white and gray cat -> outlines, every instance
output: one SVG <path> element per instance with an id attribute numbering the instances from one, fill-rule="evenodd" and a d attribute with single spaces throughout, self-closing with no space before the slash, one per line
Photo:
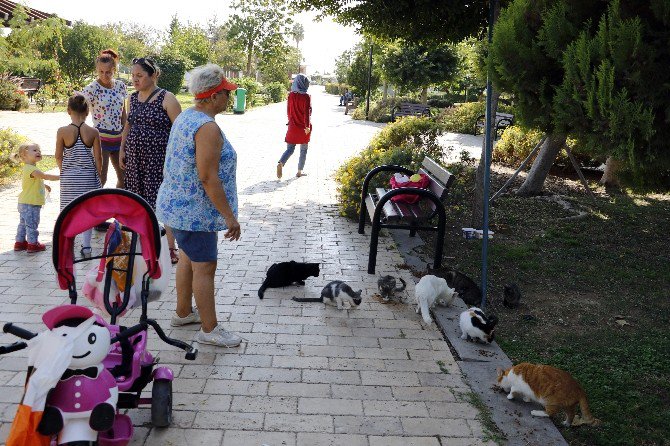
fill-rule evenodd
<path id="1" fill-rule="evenodd" d="M 445 306 L 450 305 L 458 294 L 454 289 L 449 287 L 445 279 L 432 275 L 425 275 L 420 280 L 415 287 L 415 297 L 417 306 L 416 311 L 422 315 L 424 322 L 430 324 L 432 320 L 430 314 L 430 309 L 437 304 Z"/>
<path id="2" fill-rule="evenodd" d="M 362 301 L 362 290 L 355 291 L 345 282 L 340 280 L 336 280 L 328 283 L 323 289 L 319 298 L 303 298 L 293 297 L 292 300 L 299 302 L 320 302 L 331 305 L 336 305 L 338 309 L 345 309 L 344 303 L 348 303 L 348 308 L 357 308 Z"/>
<path id="3" fill-rule="evenodd" d="M 381 296 L 384 301 L 389 301 L 393 299 L 395 294 L 402 291 L 406 289 L 406 282 L 402 278 L 398 278 L 402 285 L 400 286 L 396 286 L 396 278 L 390 275 L 386 275 L 380 277 L 377 282 L 379 291 Z M 400 300 L 402 301 L 402 297 Z"/>

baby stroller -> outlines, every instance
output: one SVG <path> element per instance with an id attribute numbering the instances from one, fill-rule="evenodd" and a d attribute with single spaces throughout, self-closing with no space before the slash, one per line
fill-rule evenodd
<path id="1" fill-rule="evenodd" d="M 111 347 L 103 362 L 104 366 L 114 377 L 118 390 L 117 410 L 149 405 L 151 409 L 151 419 L 154 426 L 163 427 L 170 425 L 172 420 L 172 388 L 173 372 L 169 367 L 157 366 L 157 360 L 147 349 L 148 327 L 152 327 L 163 341 L 184 350 L 188 360 L 195 360 L 198 350 L 184 342 L 169 338 L 155 320 L 148 318 L 147 311 L 151 281 L 161 276 L 159 260 L 161 245 L 161 229 L 150 205 L 136 194 L 121 189 L 99 189 L 85 194 L 72 201 L 60 214 L 55 225 L 53 239 L 53 262 L 60 288 L 68 291 L 71 304 L 77 304 L 78 296 L 73 264 L 90 260 L 110 258 L 107 264 L 104 279 L 104 307 L 111 318 L 108 323 L 98 316 L 99 323 L 108 329 L 111 335 Z M 121 223 L 121 230 L 131 235 L 128 252 L 104 252 L 99 256 L 77 259 L 74 255 L 74 240 L 76 235 L 88 229 L 106 222 L 110 217 Z M 129 327 L 119 325 L 117 320 L 128 307 L 136 256 L 142 255 L 148 269 L 142 278 L 140 295 L 141 315 L 137 324 Z M 132 436 L 132 423 L 127 416 L 117 413 L 113 428 L 106 432 L 100 432 L 97 443 L 101 446 L 125 446 Z M 126 274 L 125 287 L 121 300 L 110 295 L 114 271 Z M 4 332 L 29 340 L 38 335 L 8 322 L 3 328 Z M 9 353 L 26 347 L 26 342 L 17 342 L 8 346 L 0 347 L 0 354 Z M 141 392 L 153 380 L 152 398 L 142 398 Z M 128 259 L 125 268 L 114 267 L 114 259 L 122 256 Z"/>

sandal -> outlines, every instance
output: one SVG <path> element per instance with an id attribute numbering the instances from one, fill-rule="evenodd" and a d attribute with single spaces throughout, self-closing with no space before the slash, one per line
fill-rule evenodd
<path id="1" fill-rule="evenodd" d="M 178 263 L 179 261 L 178 248 L 170 248 L 169 250 L 170 254 L 171 264 L 174 265 Z"/>

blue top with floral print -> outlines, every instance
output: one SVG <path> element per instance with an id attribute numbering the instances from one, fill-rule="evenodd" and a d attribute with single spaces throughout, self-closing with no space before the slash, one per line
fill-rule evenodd
<path id="1" fill-rule="evenodd" d="M 195 134 L 205 123 L 214 122 L 213 118 L 200 111 L 190 108 L 180 114 L 173 123 L 167 147 L 164 168 L 164 178 L 159 190 L 156 205 L 156 212 L 158 219 L 168 226 L 179 230 L 213 232 L 227 229 L 224 220 L 207 195 L 198 174 L 195 157 Z M 238 213 L 238 203 L 236 179 L 237 155 L 229 141 L 221 130 L 224 142 L 222 147 L 218 172 L 229 204 L 236 217 Z"/>

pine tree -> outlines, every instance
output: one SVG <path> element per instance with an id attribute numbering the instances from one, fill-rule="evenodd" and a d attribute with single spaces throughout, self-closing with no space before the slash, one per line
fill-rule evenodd
<path id="1" fill-rule="evenodd" d="M 581 143 L 596 156 L 608 156 L 620 162 L 626 170 L 632 172 L 634 181 L 640 185 L 655 185 L 670 166 L 670 151 L 667 144 L 670 134 L 668 123 L 670 116 L 670 51 L 668 47 L 670 32 L 668 25 L 670 16 L 668 2 L 656 1 L 631 1 L 627 3 L 614 0 L 600 20 L 594 33 L 585 29 L 565 51 L 563 62 L 565 78 L 557 92 L 554 103 L 556 125 L 577 135 Z"/>

